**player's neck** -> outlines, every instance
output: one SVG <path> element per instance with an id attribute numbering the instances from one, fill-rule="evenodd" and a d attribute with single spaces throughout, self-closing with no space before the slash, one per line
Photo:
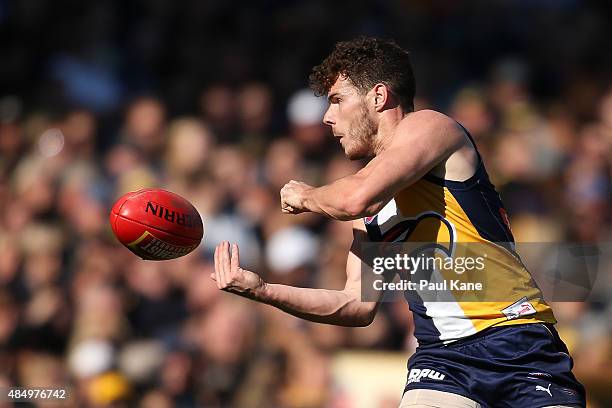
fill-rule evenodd
<path id="1" fill-rule="evenodd" d="M 400 107 L 387 110 L 381 113 L 378 125 L 378 131 L 374 140 L 374 154 L 378 155 L 384 151 L 390 144 L 394 136 L 397 127 L 406 114 Z"/>

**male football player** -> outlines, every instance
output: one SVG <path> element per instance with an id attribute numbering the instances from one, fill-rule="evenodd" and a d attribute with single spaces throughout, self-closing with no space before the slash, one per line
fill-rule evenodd
<path id="1" fill-rule="evenodd" d="M 394 242 L 470 243 L 481 246 L 494 255 L 486 259 L 485 272 L 494 278 L 492 291 L 500 295 L 481 301 L 432 301 L 414 295 L 409 302 L 419 346 L 408 362 L 408 380 L 400 407 L 585 407 L 585 390 L 571 372 L 572 360 L 553 326 L 556 322 L 553 313 L 514 250 L 514 241 L 505 210 L 468 131 L 451 118 L 432 110 L 414 111 L 415 82 L 408 53 L 392 41 L 362 37 L 351 41 L 337 43 L 332 53 L 311 72 L 310 83 L 316 93 L 327 96 L 330 105 L 322 121 L 330 127 L 350 160 L 370 159 L 357 173 L 317 188 L 292 180 L 281 189 L 281 211 L 290 214 L 314 212 L 333 219 L 353 222 L 354 240 L 346 263 L 347 282 L 343 291 L 303 288 L 266 283 L 258 274 L 240 268 L 238 246 L 223 242 L 216 248 L 214 277 L 219 288 L 274 306 L 293 315 L 316 322 L 352 326 L 365 326 L 373 321 L 380 299 L 362 299 L 362 248 L 365 243 Z"/>

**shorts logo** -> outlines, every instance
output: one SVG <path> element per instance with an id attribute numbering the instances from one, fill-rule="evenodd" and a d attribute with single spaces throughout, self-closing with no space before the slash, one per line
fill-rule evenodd
<path id="1" fill-rule="evenodd" d="M 552 394 L 550 390 L 551 385 L 550 382 L 547 388 L 542 387 L 544 386 L 536 385 L 535 391 L 542 391 L 548 393 L 552 398 Z"/>
<path id="2" fill-rule="evenodd" d="M 524 297 L 519 300 L 511 305 L 501 310 L 502 313 L 506 316 L 508 320 L 512 320 L 521 317 L 519 316 L 531 315 L 536 314 L 536 310 L 532 304 L 528 302 L 526 297 Z"/>
<path id="3" fill-rule="evenodd" d="M 440 381 L 445 379 L 445 375 L 441 373 L 431 369 L 418 369 L 414 368 L 410 370 L 408 380 L 408 384 L 420 382 L 424 378 L 428 378 L 434 380 Z"/>

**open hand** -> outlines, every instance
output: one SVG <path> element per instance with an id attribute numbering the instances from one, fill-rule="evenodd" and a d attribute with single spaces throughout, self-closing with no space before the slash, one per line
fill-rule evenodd
<path id="1" fill-rule="evenodd" d="M 215 272 L 211 274 L 211 278 L 217 283 L 217 287 L 221 290 L 246 296 L 255 296 L 258 291 L 264 289 L 265 283 L 261 277 L 255 273 L 244 269 L 240 267 L 239 254 L 239 249 L 237 244 L 232 244 L 230 249 L 230 243 L 227 241 L 223 241 L 216 247 L 214 256 Z"/>

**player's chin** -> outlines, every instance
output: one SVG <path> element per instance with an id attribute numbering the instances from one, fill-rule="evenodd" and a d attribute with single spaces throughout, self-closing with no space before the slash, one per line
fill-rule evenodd
<path id="1" fill-rule="evenodd" d="M 344 148 L 345 156 L 350 160 L 360 160 L 365 158 L 368 156 L 367 152 L 362 151 L 362 149 L 355 149 L 355 148 L 351 146 L 347 146 L 345 147 Z"/>

